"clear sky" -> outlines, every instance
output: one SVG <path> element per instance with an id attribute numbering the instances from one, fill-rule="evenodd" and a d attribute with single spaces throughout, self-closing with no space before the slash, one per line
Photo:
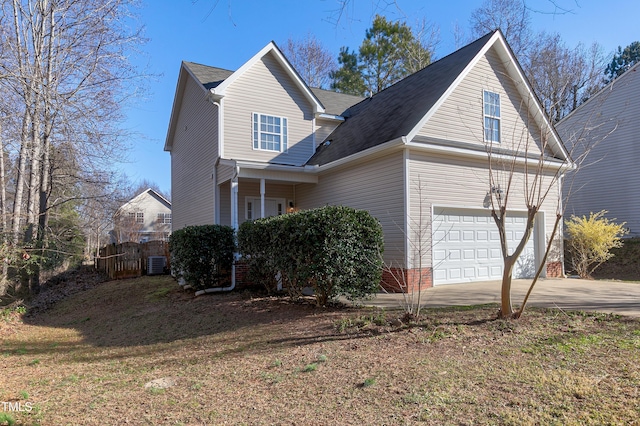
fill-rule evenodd
<path id="1" fill-rule="evenodd" d="M 338 0 L 147 0 L 139 11 L 141 24 L 146 28 L 145 34 L 149 41 L 132 62 L 159 76 L 148 80 L 148 95 L 126 110 L 127 118 L 124 127 L 133 132 L 129 161 L 118 166 L 133 182 L 145 179 L 157 183 L 163 191 L 170 192 L 170 156 L 163 148 L 181 61 L 185 60 L 228 69 L 235 70 L 272 40 L 282 46 L 288 38 L 301 39 L 310 32 L 336 57 L 342 45 L 357 50 L 376 12 L 393 20 L 402 19 L 412 26 L 423 19 L 439 26 L 441 41 L 436 50 L 436 59 L 455 51 L 454 28 L 456 24 L 469 35 L 469 21 L 471 12 L 482 4 L 482 0 L 447 0 L 443 1 L 413 0 L 351 0 L 338 21 Z M 640 0 L 525 0 L 532 12 L 532 26 L 535 31 L 559 32 L 569 48 L 581 43 L 588 46 L 596 40 L 610 57 L 619 44 L 624 47 L 640 38 Z M 554 13 L 554 4 L 569 11 L 564 13 Z"/>

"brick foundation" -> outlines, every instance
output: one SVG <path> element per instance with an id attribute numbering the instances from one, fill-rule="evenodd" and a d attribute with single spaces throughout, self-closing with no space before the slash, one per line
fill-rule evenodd
<path id="1" fill-rule="evenodd" d="M 423 268 L 421 271 L 416 269 L 390 268 L 383 271 L 381 286 L 387 291 L 393 293 L 411 293 L 419 291 L 420 279 L 420 275 L 422 275 L 422 283 L 421 287 L 423 290 L 433 286 L 432 272 L 431 268 Z"/>
<path id="2" fill-rule="evenodd" d="M 558 261 L 554 261 L 556 262 L 547 262 L 546 270 L 546 274 L 547 278 L 558 278 L 563 276 L 562 262 Z"/>
<path id="3" fill-rule="evenodd" d="M 249 281 L 247 276 L 249 267 L 245 262 L 239 261 L 235 263 L 235 269 L 236 289 L 243 289 L 249 287 L 256 285 Z"/>

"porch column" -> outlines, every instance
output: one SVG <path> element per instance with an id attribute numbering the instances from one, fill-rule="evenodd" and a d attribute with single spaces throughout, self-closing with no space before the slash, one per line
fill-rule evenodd
<path id="1" fill-rule="evenodd" d="M 238 178 L 236 177 L 231 180 L 231 225 L 234 230 L 237 230 L 239 226 L 238 225 Z"/>
<path id="2" fill-rule="evenodd" d="M 265 179 L 263 178 L 261 179 L 260 180 L 260 185 L 261 205 L 261 210 L 260 217 L 263 218 L 265 217 Z"/>

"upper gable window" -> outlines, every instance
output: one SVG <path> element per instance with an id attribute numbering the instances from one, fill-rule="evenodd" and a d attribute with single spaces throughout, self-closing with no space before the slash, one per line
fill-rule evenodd
<path id="1" fill-rule="evenodd" d="M 500 99 L 500 95 L 497 93 L 488 91 L 484 91 L 483 93 L 484 103 L 483 101 L 484 109 L 484 136 L 485 142 L 500 142 L 500 120 L 501 116 Z"/>
<path id="2" fill-rule="evenodd" d="M 253 113 L 253 148 L 259 150 L 263 150 L 281 152 L 287 151 L 288 139 L 287 118 L 256 113 Z"/>

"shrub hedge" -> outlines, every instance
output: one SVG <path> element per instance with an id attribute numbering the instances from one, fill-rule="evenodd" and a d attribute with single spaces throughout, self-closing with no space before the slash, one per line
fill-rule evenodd
<path id="1" fill-rule="evenodd" d="M 276 276 L 280 278 L 283 285 L 294 296 L 301 294 L 303 287 L 313 287 L 317 303 L 322 306 L 331 298 L 343 295 L 350 299 L 365 298 L 377 292 L 382 273 L 383 232 L 380 223 L 367 212 L 343 206 L 327 206 L 320 208 L 246 222 L 241 225 L 238 234 L 238 247 L 248 267 L 249 280 L 264 283 L 269 290 L 273 290 L 277 284 Z"/>
<path id="2" fill-rule="evenodd" d="M 200 290 L 215 287 L 222 287 L 230 285 L 231 273 L 235 248 L 235 235 L 232 227 L 217 225 L 203 225 L 201 226 L 190 226 L 174 231 L 170 237 L 171 262 L 176 278 L 183 278 L 193 289 Z"/>

